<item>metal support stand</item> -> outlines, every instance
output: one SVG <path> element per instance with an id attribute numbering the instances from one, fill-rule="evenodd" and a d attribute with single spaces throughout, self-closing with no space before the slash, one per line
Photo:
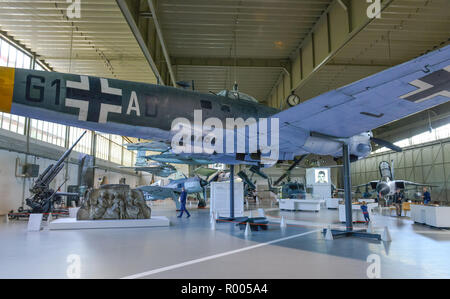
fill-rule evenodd
<path id="1" fill-rule="evenodd" d="M 230 165 L 230 218 L 234 219 L 234 165 Z"/>
<path id="2" fill-rule="evenodd" d="M 346 219 L 346 229 L 342 231 L 343 230 L 330 230 L 334 238 L 343 236 L 347 237 L 351 236 L 365 238 L 370 238 L 374 239 L 381 240 L 381 235 L 379 234 L 368 233 L 366 229 L 357 231 L 353 231 L 352 212 L 352 196 L 351 189 L 350 160 L 350 156 L 349 147 L 347 143 L 343 143 L 343 159 L 344 183 L 344 191 Z M 326 228 L 322 231 L 326 234 Z"/>
<path id="3" fill-rule="evenodd" d="M 230 165 L 230 212 L 229 217 L 219 217 L 217 221 L 223 220 L 226 221 L 236 221 L 238 222 L 243 221 L 245 220 L 246 222 L 247 217 L 235 217 L 234 210 L 234 165 Z"/>
<path id="4" fill-rule="evenodd" d="M 351 185 L 350 164 L 350 160 L 349 149 L 348 144 L 344 143 L 343 146 L 343 160 L 344 168 L 343 166 L 344 178 L 344 197 L 346 217 L 346 230 L 348 231 L 352 231 L 353 229 L 352 216 L 352 202 Z"/>

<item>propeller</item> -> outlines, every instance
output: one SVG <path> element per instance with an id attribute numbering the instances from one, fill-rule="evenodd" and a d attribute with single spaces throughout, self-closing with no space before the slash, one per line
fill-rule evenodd
<path id="1" fill-rule="evenodd" d="M 397 152 L 402 152 L 402 148 L 399 147 L 388 141 L 373 137 L 371 137 L 370 140 L 375 143 L 382 146 L 386 147 Z"/>
<path id="2" fill-rule="evenodd" d="M 200 185 L 202 188 L 208 185 L 209 183 L 208 181 L 200 178 L 199 177 L 199 181 Z"/>

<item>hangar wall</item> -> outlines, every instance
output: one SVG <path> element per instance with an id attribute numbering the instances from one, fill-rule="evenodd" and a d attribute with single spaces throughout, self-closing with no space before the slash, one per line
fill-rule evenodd
<path id="1" fill-rule="evenodd" d="M 22 165 L 25 161 L 25 155 L 26 147 L 25 136 L 13 133 L 0 129 L 0 135 L 2 138 L 0 145 L 0 177 L 3 177 L 0 181 L 0 215 L 4 215 L 11 210 L 15 210 L 22 205 L 22 201 L 30 195 L 29 189 L 36 178 L 23 178 L 15 176 L 16 166 L 16 159 L 19 158 Z M 61 147 L 37 140 L 30 140 L 30 151 L 34 155 L 28 155 L 28 163 L 38 164 L 40 173 L 46 169 L 50 164 L 55 162 L 61 156 L 65 149 Z M 126 178 L 126 183 L 133 187 L 141 184 L 141 177 L 129 171 L 113 169 L 118 166 L 109 162 L 97 159 L 95 174 L 95 183 L 97 186 L 99 182 L 98 177 L 106 176 L 109 183 L 119 183 L 120 178 Z M 61 190 L 66 191 L 66 186 L 71 185 L 76 185 L 78 182 L 78 167 L 77 163 L 80 153 L 76 152 L 72 152 L 68 169 L 68 181 Z M 54 180 L 51 184 L 51 188 L 58 188 L 63 182 L 66 171 L 64 168 Z M 54 156 L 54 160 L 49 158 Z"/>
<path id="2" fill-rule="evenodd" d="M 19 158 L 22 164 L 25 159 L 25 154 L 4 150 L 0 150 L 0 176 L 3 178 L 0 181 L 0 213 L 1 215 L 5 214 L 11 210 L 15 210 L 22 205 L 22 200 L 30 195 L 29 188 L 31 187 L 34 180 L 33 178 L 23 178 L 15 176 L 15 172 L 16 158 Z M 47 168 L 53 161 L 49 159 L 36 157 L 37 156 L 28 156 L 28 163 L 38 164 L 41 172 Z M 73 164 L 69 164 L 69 178 L 68 185 L 72 185 L 77 183 L 77 178 L 78 166 Z M 51 185 L 52 188 L 57 188 L 64 182 L 65 169 L 63 169 L 54 180 Z"/>
<path id="3" fill-rule="evenodd" d="M 372 180 L 377 180 L 380 178 L 378 166 L 381 161 L 389 161 L 394 160 L 394 177 L 398 179 L 402 179 L 419 183 L 426 183 L 440 186 L 432 189 L 431 192 L 432 201 L 450 202 L 450 138 L 403 148 L 403 152 L 397 153 L 390 151 L 372 155 L 367 158 L 355 162 L 351 164 L 352 185 L 358 185 L 366 183 Z"/>

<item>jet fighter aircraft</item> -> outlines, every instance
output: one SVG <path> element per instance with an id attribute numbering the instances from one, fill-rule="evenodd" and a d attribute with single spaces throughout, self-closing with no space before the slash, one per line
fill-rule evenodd
<path id="1" fill-rule="evenodd" d="M 379 165 L 380 176 L 381 176 L 380 180 L 371 181 L 365 184 L 352 187 L 357 189 L 361 187 L 366 187 L 365 195 L 370 194 L 368 191 L 368 187 L 375 191 L 377 195 L 381 196 L 381 198 L 386 198 L 394 195 L 397 189 L 403 190 L 407 190 L 408 187 L 412 187 L 417 189 L 419 187 L 439 187 L 434 185 L 417 183 L 409 181 L 403 180 L 399 180 L 394 178 L 394 173 L 393 160 L 392 163 L 392 169 L 390 164 L 386 161 L 382 161 Z"/>

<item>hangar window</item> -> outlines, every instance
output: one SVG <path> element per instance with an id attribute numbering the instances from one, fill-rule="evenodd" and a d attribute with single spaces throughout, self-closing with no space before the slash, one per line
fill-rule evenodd
<path id="1" fill-rule="evenodd" d="M 92 142 L 92 131 L 88 131 L 86 135 L 82 138 L 76 146 L 75 145 L 74 151 L 81 152 L 79 153 L 91 154 Z M 69 127 L 69 144 L 72 145 L 85 130 L 80 128 L 73 127 Z"/>
<path id="2" fill-rule="evenodd" d="M 122 144 L 127 142 L 121 136 L 98 133 L 93 134 L 90 130 L 86 135 L 78 144 L 74 150 L 82 153 L 91 154 L 92 148 L 92 139 L 95 138 L 96 142 L 96 152 L 94 153 L 97 158 L 112 162 L 126 166 L 133 166 L 136 159 L 136 152 L 128 150 Z M 69 135 L 68 143 L 72 144 L 81 135 L 84 130 L 55 123 L 34 119 L 30 119 L 30 128 L 29 133 L 31 138 L 59 146 L 63 148 L 66 144 L 66 136 Z M 45 71 L 49 69 L 43 63 L 36 59 L 34 65 L 31 62 L 31 56 L 18 46 L 0 37 L 0 66 L 12 67 Z M 22 135 L 26 134 L 25 128 L 26 118 L 21 116 L 0 112 L 0 129 L 4 129 Z M 156 115 L 156 105 L 146 108 L 150 114 Z M 156 98 L 149 98 L 154 102 Z"/>
<path id="3" fill-rule="evenodd" d="M 446 124 L 446 125 L 439 127 L 423 133 L 395 142 L 394 145 L 398 146 L 402 148 L 410 146 L 417 145 L 433 141 L 450 137 L 450 124 Z M 386 152 L 390 150 L 385 147 L 382 147 L 371 153 L 376 154 Z"/>
<path id="4" fill-rule="evenodd" d="M 96 139 L 96 151 L 95 156 L 100 159 L 107 161 L 109 160 L 109 155 L 110 139 L 109 134 L 106 134 L 97 132 L 95 135 Z"/>
<path id="5" fill-rule="evenodd" d="M 212 109 L 212 103 L 210 101 L 202 100 L 200 101 L 201 107 L 201 108 L 206 109 Z"/>
<path id="6" fill-rule="evenodd" d="M 31 63 L 31 56 L 22 51 L 4 39 L 0 38 L 0 66 L 5 66 L 21 68 L 30 69 Z M 25 134 L 25 117 L 23 117 L 6 113 L 0 113 L 0 128 L 16 133 L 23 135 Z"/>
<path id="7" fill-rule="evenodd" d="M 122 164 L 122 148 L 123 140 L 122 136 L 118 135 L 115 135 L 111 134 L 110 137 L 111 142 L 110 145 L 110 161 L 117 164 Z"/>

